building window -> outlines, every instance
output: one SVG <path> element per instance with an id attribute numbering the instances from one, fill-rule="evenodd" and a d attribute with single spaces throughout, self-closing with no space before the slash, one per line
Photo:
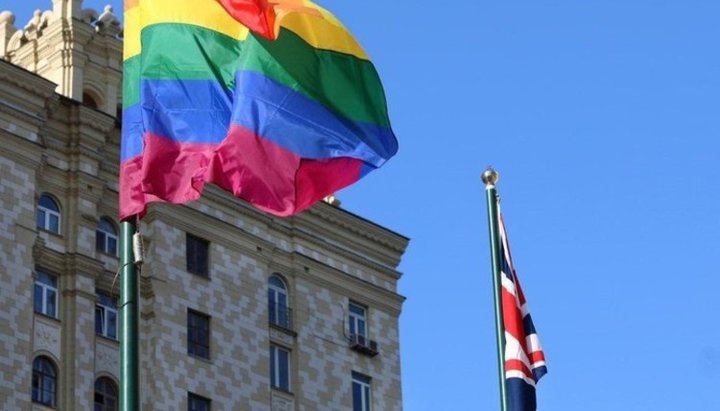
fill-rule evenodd
<path id="1" fill-rule="evenodd" d="M 206 277 L 208 276 L 208 258 L 209 242 L 199 237 L 190 234 L 186 234 L 186 268 L 188 272 L 198 275 Z"/>
<path id="2" fill-rule="evenodd" d="M 37 208 L 36 222 L 37 228 L 58 234 L 60 233 L 60 209 L 57 202 L 48 194 L 43 193 L 40 197 Z"/>
<path id="3" fill-rule="evenodd" d="M 95 310 L 95 326 L 96 334 L 105 337 L 113 339 L 117 339 L 117 320 L 118 316 L 117 307 L 117 299 L 109 295 L 102 293 L 98 293 L 98 295 Z"/>
<path id="4" fill-rule="evenodd" d="M 188 393 L 188 411 L 211 411 L 211 399 L 206 398 L 192 393 Z"/>
<path id="5" fill-rule="evenodd" d="M 96 230 L 96 250 L 110 255 L 117 256 L 117 248 L 118 240 L 117 231 L 114 224 L 107 218 L 103 216 L 98 223 Z"/>
<path id="6" fill-rule="evenodd" d="M 188 310 L 187 315 L 187 342 L 188 354 L 202 358 L 209 359 L 210 355 L 210 316 L 192 310 Z"/>
<path id="7" fill-rule="evenodd" d="M 95 383 L 94 406 L 94 411 L 118 411 L 117 388 L 115 383 L 110 379 L 106 377 L 98 378 Z"/>
<path id="8" fill-rule="evenodd" d="M 37 270 L 34 288 L 34 311 L 57 319 L 58 306 L 57 277 Z"/>
<path id="9" fill-rule="evenodd" d="M 371 411 L 371 378 L 362 374 L 353 371 L 352 376 L 352 393 L 353 411 Z"/>
<path id="10" fill-rule="evenodd" d="M 40 356 L 33 361 L 32 386 L 32 401 L 41 404 L 54 408 L 57 403 L 57 372 L 54 364 L 48 357 Z"/>
<path id="11" fill-rule="evenodd" d="M 274 345 L 270 345 L 270 371 L 271 387 L 288 392 L 290 392 L 290 351 L 284 348 Z"/>
<path id="12" fill-rule="evenodd" d="M 291 329 L 291 311 L 288 306 L 288 293 L 284 282 L 278 275 L 274 274 L 269 278 L 268 285 L 269 323 L 288 329 Z"/>
<path id="13" fill-rule="evenodd" d="M 349 327 L 350 335 L 360 337 L 364 341 L 367 337 L 367 308 L 354 302 L 349 302 Z"/>
<path id="14" fill-rule="evenodd" d="M 99 105 L 96 98 L 89 92 L 85 91 L 84 91 L 82 96 L 82 100 L 83 104 L 89 107 L 94 109 L 98 109 Z"/>

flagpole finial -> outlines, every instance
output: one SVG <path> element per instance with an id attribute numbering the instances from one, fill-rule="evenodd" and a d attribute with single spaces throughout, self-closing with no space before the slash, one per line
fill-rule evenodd
<path id="1" fill-rule="evenodd" d="M 486 188 L 494 187 L 499 179 L 499 175 L 497 171 L 495 171 L 492 167 L 488 167 L 483 173 L 481 177 L 486 186 Z"/>

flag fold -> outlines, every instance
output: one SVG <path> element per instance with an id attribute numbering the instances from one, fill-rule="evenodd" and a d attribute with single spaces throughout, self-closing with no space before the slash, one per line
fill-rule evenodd
<path id="1" fill-rule="evenodd" d="M 149 202 L 185 203 L 199 198 L 206 183 L 213 183 L 269 213 L 281 216 L 293 215 L 378 168 L 397 152 L 398 146 L 388 118 L 384 91 L 377 72 L 360 45 L 338 20 L 313 2 L 302 0 L 125 0 L 124 74 L 120 179 L 120 219 L 144 214 Z"/>
<path id="2" fill-rule="evenodd" d="M 547 373 L 547 369 L 543 350 L 528 309 L 527 303 L 513 265 L 505 225 L 498 205 L 500 244 L 500 270 L 502 289 L 501 294 L 505 343 L 504 352 L 504 365 L 508 411 L 535 411 L 537 407 L 535 387 L 540 378 Z"/>

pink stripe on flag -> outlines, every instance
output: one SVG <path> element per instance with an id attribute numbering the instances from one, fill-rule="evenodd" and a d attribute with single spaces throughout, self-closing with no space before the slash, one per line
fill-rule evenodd
<path id="1" fill-rule="evenodd" d="M 121 198 L 120 220 L 136 214 L 144 216 L 146 203 L 158 201 L 180 204 L 196 200 L 200 197 L 205 183 L 211 182 L 249 202 L 259 209 L 280 216 L 288 216 L 304 210 L 327 195 L 351 184 L 359 179 L 363 161 L 345 157 L 322 160 L 304 159 L 274 143 L 254 135 L 251 131 L 239 126 L 232 126 L 225 140 L 219 145 L 181 143 L 149 133 L 144 136 L 144 153 L 121 164 L 120 194 Z"/>

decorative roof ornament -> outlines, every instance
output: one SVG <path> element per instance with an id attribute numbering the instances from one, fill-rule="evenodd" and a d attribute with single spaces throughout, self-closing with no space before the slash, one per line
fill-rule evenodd
<path id="1" fill-rule="evenodd" d="M 103 11 L 97 19 L 95 23 L 96 30 L 98 33 L 107 35 L 113 37 L 118 36 L 122 31 L 119 20 L 113 12 L 113 7 L 110 5 L 106 5 Z"/>

